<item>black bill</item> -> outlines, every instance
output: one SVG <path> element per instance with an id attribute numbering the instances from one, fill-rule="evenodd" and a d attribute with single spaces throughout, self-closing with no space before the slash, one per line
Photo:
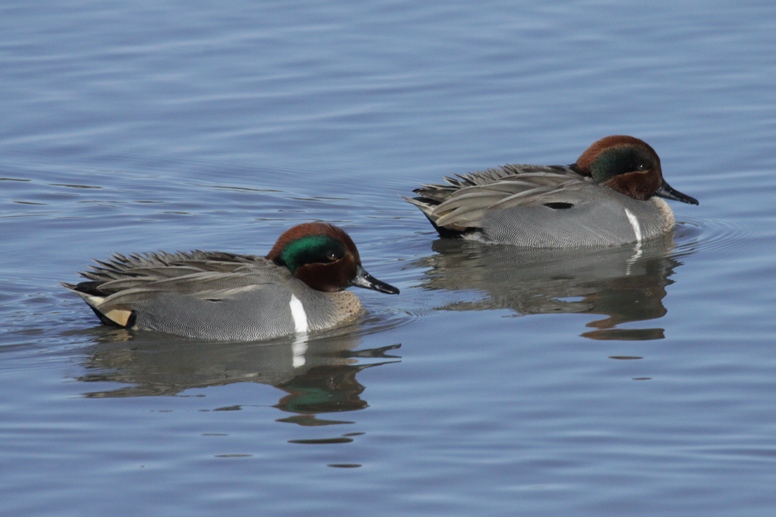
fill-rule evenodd
<path id="1" fill-rule="evenodd" d="M 388 294 L 398 294 L 400 293 L 399 289 L 375 278 L 365 271 L 361 265 L 358 265 L 357 275 L 353 280 L 351 285 L 374 290 Z"/>
<path id="2" fill-rule="evenodd" d="M 660 197 L 672 200 L 674 200 L 693 205 L 699 205 L 699 201 L 692 197 L 682 193 L 674 189 L 664 180 L 662 184 L 655 194 Z"/>

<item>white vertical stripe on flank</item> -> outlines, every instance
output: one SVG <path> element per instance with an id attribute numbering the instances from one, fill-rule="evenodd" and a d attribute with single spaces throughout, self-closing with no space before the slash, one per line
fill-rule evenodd
<path id="1" fill-rule="evenodd" d="M 289 305 L 294 322 L 296 333 L 304 333 L 308 331 L 308 322 L 305 310 L 300 300 L 296 296 L 292 294 Z"/>
<path id="2" fill-rule="evenodd" d="M 640 227 L 640 225 L 636 216 L 626 208 L 625 212 L 634 231 L 636 238 L 637 243 L 641 243 L 643 239 Z"/>

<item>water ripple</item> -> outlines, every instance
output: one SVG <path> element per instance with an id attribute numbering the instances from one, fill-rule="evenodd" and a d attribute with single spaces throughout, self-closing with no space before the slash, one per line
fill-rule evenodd
<path id="1" fill-rule="evenodd" d="M 682 253 L 691 251 L 700 252 L 724 252 L 735 249 L 745 243 L 750 244 L 776 244 L 776 235 L 771 230 L 774 222 L 758 218 L 728 217 L 724 218 L 708 219 L 701 221 L 685 221 L 677 226 L 677 252 Z"/>

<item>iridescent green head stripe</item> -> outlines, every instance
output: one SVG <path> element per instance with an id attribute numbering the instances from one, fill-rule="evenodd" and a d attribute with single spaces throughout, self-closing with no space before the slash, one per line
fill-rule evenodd
<path id="1" fill-rule="evenodd" d="M 345 246 L 338 240 L 329 235 L 317 234 L 319 235 L 305 235 L 287 243 L 280 252 L 279 259 L 293 274 L 298 268 L 307 264 L 318 263 L 330 263 L 343 257 L 346 252 Z"/>
<path id="2" fill-rule="evenodd" d="M 632 145 L 623 145 L 609 148 L 603 151 L 596 157 L 590 165 L 590 171 L 591 175 L 597 182 L 602 183 L 618 175 L 632 172 L 653 170 L 660 167 L 655 159 L 654 154 L 647 149 Z"/>
<path id="3" fill-rule="evenodd" d="M 599 182 L 604 181 L 618 174 L 650 169 L 660 169 L 660 161 L 658 155 L 651 146 L 642 140 L 627 135 L 611 135 L 598 140 L 582 153 L 572 168 L 582 175 L 591 176 Z M 646 169 L 639 169 L 640 165 L 646 166 Z"/>

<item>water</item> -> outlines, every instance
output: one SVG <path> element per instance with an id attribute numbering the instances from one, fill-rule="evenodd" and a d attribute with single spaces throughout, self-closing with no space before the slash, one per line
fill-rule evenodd
<path id="1" fill-rule="evenodd" d="M 771 516 L 775 507 L 776 455 L 774 317 L 776 222 L 772 205 L 776 103 L 776 7 L 766 2 L 651 3 L 583 2 L 289 2 L 74 2 L 6 2 L 0 9 L 0 240 L 0 497 L 5 515 L 678 515 Z M 118 252 L 201 248 L 265 254 L 279 233 L 295 223 L 318 219 L 342 225 L 354 237 L 369 272 L 403 290 L 399 298 L 358 290 L 369 314 L 356 324 L 318 336 L 301 354 L 290 340 L 216 345 L 101 327 L 84 304 L 59 286 L 96 259 Z M 594 139 L 617 133 L 633 134 L 656 147 L 671 186 L 700 199 L 700 207 L 672 203 L 680 224 L 673 238 L 644 246 L 591 253 L 532 253 L 439 240 L 421 214 L 400 198 L 422 183 L 505 163 L 571 163 Z"/>

